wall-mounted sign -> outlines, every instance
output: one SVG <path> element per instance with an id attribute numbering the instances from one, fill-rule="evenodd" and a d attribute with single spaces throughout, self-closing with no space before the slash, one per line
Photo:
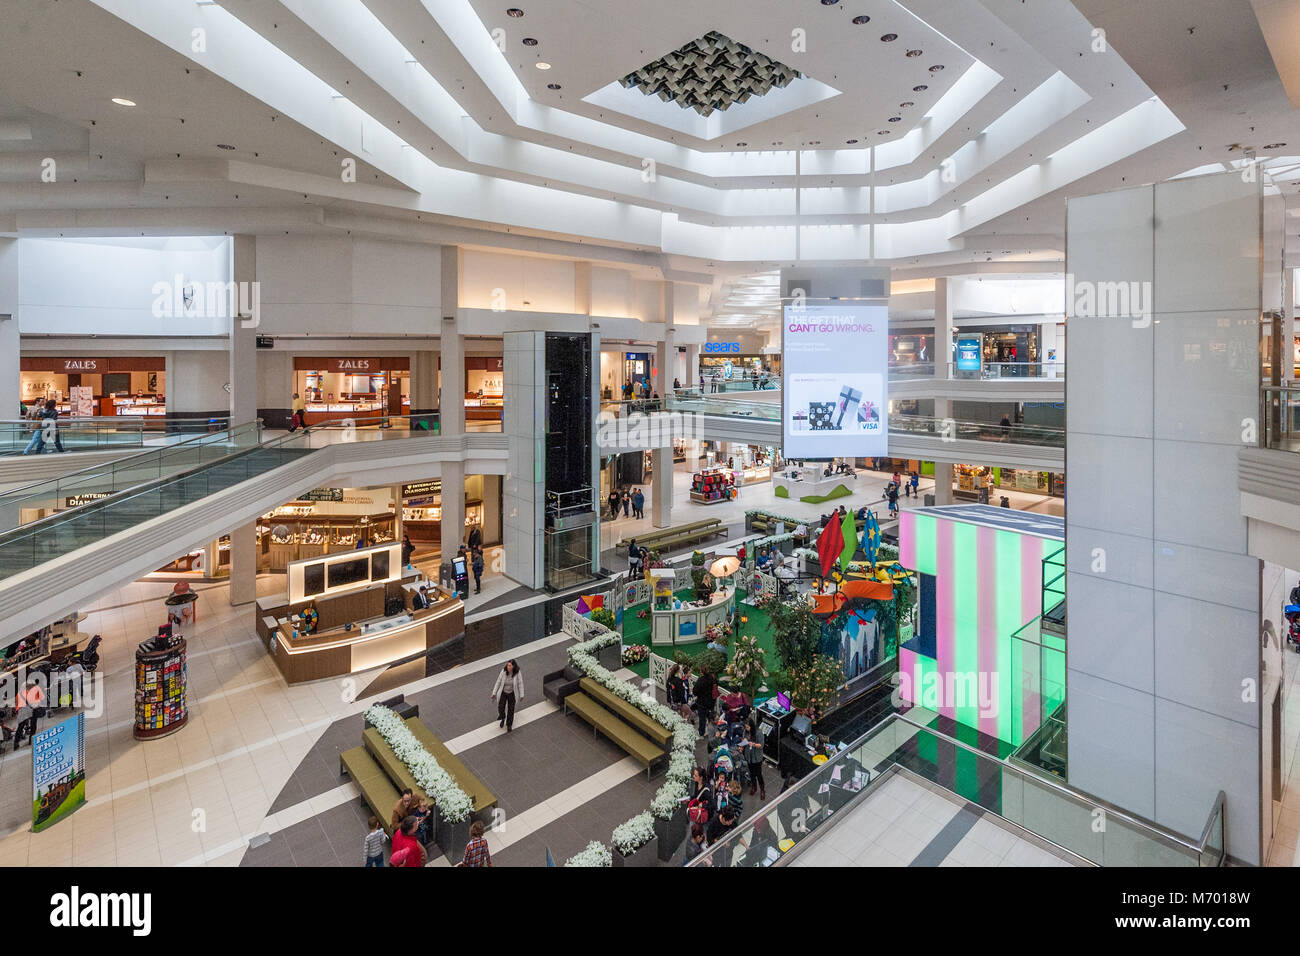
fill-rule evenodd
<path id="1" fill-rule="evenodd" d="M 406 356 L 294 356 L 294 370 L 305 371 L 324 371 L 333 373 L 356 374 L 376 374 L 386 371 L 409 370 L 410 359 Z"/>
<path id="2" fill-rule="evenodd" d="M 705 342 L 702 350 L 704 354 L 717 354 L 722 353 L 739 354 L 741 350 L 739 342 Z"/>
<path id="3" fill-rule="evenodd" d="M 959 337 L 957 344 L 957 369 L 963 371 L 979 371 L 982 363 L 982 337 Z"/>
<path id="4" fill-rule="evenodd" d="M 266 335 L 257 335 L 255 342 L 255 347 L 259 349 L 274 349 L 274 337 Z"/>
<path id="5" fill-rule="evenodd" d="M 65 509 L 76 508 L 93 501 L 103 499 L 109 497 L 108 493 L 100 492 L 86 493 L 70 496 L 65 496 L 64 501 L 64 505 Z"/>
<path id="6" fill-rule="evenodd" d="M 403 498 L 435 494 L 440 494 L 441 490 L 441 479 L 434 479 L 403 484 L 401 489 L 401 493 Z"/>
<path id="7" fill-rule="evenodd" d="M 325 502 L 342 502 L 344 498 L 344 488 L 326 488 L 316 488 L 299 495 L 295 500 L 302 501 Z"/>
<path id="8" fill-rule="evenodd" d="M 161 356 L 74 357 L 28 356 L 20 358 L 20 370 L 25 371 L 46 371 L 60 373 L 79 373 L 100 374 L 110 372 L 124 372 L 165 371 L 165 358 Z"/>

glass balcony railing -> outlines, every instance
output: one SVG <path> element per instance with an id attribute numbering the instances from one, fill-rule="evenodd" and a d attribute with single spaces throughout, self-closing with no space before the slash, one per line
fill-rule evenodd
<path id="1" fill-rule="evenodd" d="M 836 754 L 810 774 L 765 806 L 691 862 L 690 866 L 784 866 L 803 845 L 830 826 L 849 805 L 869 800 L 872 792 L 891 775 L 912 773 L 1014 824 L 1069 853 L 1100 866 L 1220 866 L 1223 861 L 1225 796 L 1220 790 L 1199 839 L 1188 838 L 1069 787 L 1021 769 L 900 714 L 892 714 Z M 970 786 L 953 785 L 952 760 L 961 760 L 962 771 L 955 779 L 971 781 Z M 1106 827 L 1096 828 L 1097 811 L 1105 812 Z"/>
<path id="2" fill-rule="evenodd" d="M 944 440 L 971 440 L 1051 447 L 1065 447 L 1065 429 L 1051 427 L 1016 424 L 1003 425 L 995 423 L 962 421 L 907 415 L 895 414 L 890 416 L 889 426 L 892 433 L 903 433 L 934 436 Z"/>
<path id="3" fill-rule="evenodd" d="M 55 418 L 58 440 L 65 452 L 71 452 L 140 447 L 154 440 L 175 440 L 181 436 L 225 431 L 229 419 L 144 417 L 138 416 Z M 0 455 L 36 454 L 39 449 L 51 454 L 56 451 L 54 432 L 49 430 L 45 420 L 0 420 Z M 35 438 L 37 434 L 43 435 L 40 443 Z"/>
<path id="4" fill-rule="evenodd" d="M 748 401 L 709 396 L 679 396 L 670 397 L 666 402 L 665 411 L 722 416 L 728 416 L 779 423 L 781 416 L 781 403 L 779 399 L 775 401 Z"/>
<path id="5" fill-rule="evenodd" d="M 987 380 L 1017 378 L 1040 379 L 1063 379 L 1065 375 L 1065 362 L 985 362 L 977 369 L 970 370 L 958 368 L 955 363 L 948 363 L 948 374 L 952 379 L 978 379 Z"/>

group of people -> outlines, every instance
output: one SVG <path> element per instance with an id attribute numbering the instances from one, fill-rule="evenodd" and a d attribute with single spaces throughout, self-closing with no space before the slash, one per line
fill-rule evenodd
<path id="1" fill-rule="evenodd" d="M 57 424 L 58 412 L 56 403 L 52 398 L 43 402 L 37 401 L 30 406 L 20 405 L 22 417 L 34 423 L 34 430 L 32 436 L 22 454 L 43 453 L 47 443 L 53 443 L 57 452 L 65 452 Z"/>
<path id="2" fill-rule="evenodd" d="M 617 489 L 611 489 L 607 499 L 611 520 L 619 518 L 620 510 L 623 517 L 630 516 L 635 519 L 644 519 L 644 513 L 645 495 L 639 487 L 633 487 L 630 492 L 626 489 L 621 492 Z"/>
<path id="3" fill-rule="evenodd" d="M 392 813 L 391 823 L 393 832 L 389 865 L 395 867 L 424 867 L 428 860 L 426 846 L 433 836 L 430 830 L 431 808 L 415 797 L 409 787 L 402 791 Z M 481 821 L 475 821 L 470 825 L 469 838 L 462 861 L 457 865 L 463 867 L 492 867 L 490 852 L 484 836 L 485 828 Z M 386 834 L 378 818 L 372 815 L 369 819 L 369 829 L 363 843 L 364 867 L 384 867 L 384 845 Z"/>
<path id="4" fill-rule="evenodd" d="M 892 480 L 887 484 L 883 496 L 888 500 L 890 516 L 897 516 L 899 512 L 898 501 L 902 490 L 907 498 L 920 497 L 919 488 L 919 476 L 918 471 L 912 470 L 905 481 L 898 471 L 893 472 Z"/>

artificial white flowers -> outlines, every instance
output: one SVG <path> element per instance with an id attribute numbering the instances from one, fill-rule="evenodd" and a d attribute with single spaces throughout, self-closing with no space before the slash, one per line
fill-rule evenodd
<path id="1" fill-rule="evenodd" d="M 612 867 L 612 854 L 608 847 L 598 841 L 591 841 L 586 848 L 567 860 L 565 864 L 566 867 Z"/>
<path id="2" fill-rule="evenodd" d="M 420 786 L 433 801 L 442 819 L 450 823 L 458 823 L 467 819 L 472 811 L 472 800 L 449 774 L 424 747 L 396 713 L 386 707 L 376 704 L 367 709 L 365 716 L 410 772 Z"/>
<path id="3" fill-rule="evenodd" d="M 653 818 L 648 810 L 613 828 L 612 841 L 615 848 L 622 854 L 629 854 L 648 843 L 655 837 Z"/>

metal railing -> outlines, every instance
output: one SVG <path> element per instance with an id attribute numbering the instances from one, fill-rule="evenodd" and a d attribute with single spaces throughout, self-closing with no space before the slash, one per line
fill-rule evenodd
<path id="1" fill-rule="evenodd" d="M 1013 378 L 1046 379 L 1063 379 L 1065 375 L 1065 363 L 1057 361 L 1051 362 L 987 362 L 982 364 L 980 368 L 971 370 L 957 368 L 955 363 L 948 363 L 948 374 L 952 379 L 976 379 L 989 380 Z"/>
<path id="2" fill-rule="evenodd" d="M 780 401 L 758 402 L 729 399 L 706 396 L 671 396 L 666 403 L 666 410 L 699 414 L 737 417 L 764 421 L 779 422 L 781 417 L 781 405 Z"/>
<path id="3" fill-rule="evenodd" d="M 1266 386 L 1261 389 L 1261 400 L 1264 422 L 1262 437 L 1265 447 L 1293 452 L 1300 451 L 1300 383 L 1290 385 Z"/>
<path id="4" fill-rule="evenodd" d="M 773 800 L 691 862 L 690 866 L 750 866 L 785 865 L 797 856 L 799 850 L 837 820 L 846 809 L 866 801 L 890 777 L 905 771 L 999 816 L 1071 855 L 1100 866 L 1218 866 L 1223 864 L 1225 839 L 1225 793 L 1218 792 L 1198 840 L 1193 840 L 1097 798 L 1012 765 L 901 714 L 893 713 Z M 962 774 L 982 782 L 963 793 L 944 784 L 938 761 L 921 758 L 925 752 L 961 754 L 977 768 L 975 774 Z M 1106 826 L 1094 826 L 1100 810 Z"/>
<path id="5" fill-rule="evenodd" d="M 998 423 L 963 421 L 908 415 L 895 414 L 890 416 L 889 425 L 891 433 L 900 433 L 935 436 L 943 440 L 970 440 L 1050 447 L 1065 447 L 1065 430 L 1061 428 L 1018 424 L 1002 425 Z"/>

